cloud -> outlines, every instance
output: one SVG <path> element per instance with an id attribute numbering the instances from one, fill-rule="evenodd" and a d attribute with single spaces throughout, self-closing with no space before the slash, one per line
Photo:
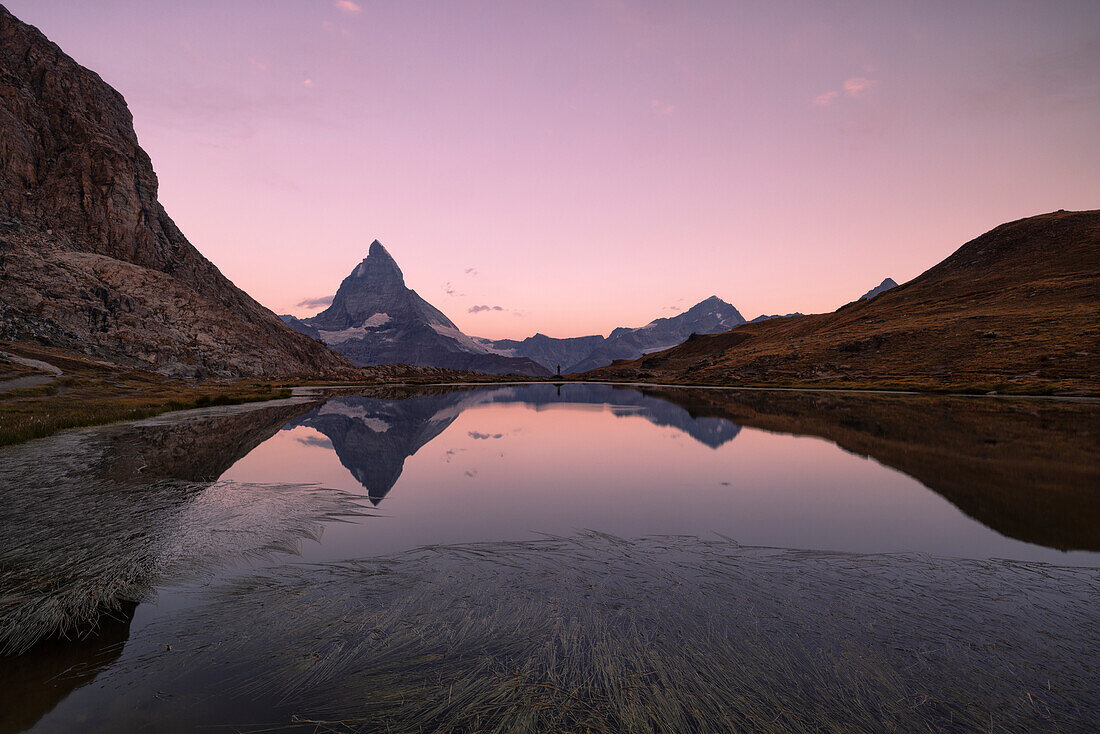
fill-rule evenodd
<path id="1" fill-rule="evenodd" d="M 464 270 L 465 274 L 472 276 L 477 276 L 478 274 L 477 268 L 469 267 Z"/>
<path id="2" fill-rule="evenodd" d="M 498 439 L 502 438 L 503 434 L 499 433 L 491 434 L 486 433 L 482 433 L 475 431 L 469 431 L 468 434 L 471 437 L 477 440 Z"/>
<path id="3" fill-rule="evenodd" d="M 672 114 L 676 111 L 676 107 L 674 105 L 663 102 L 657 99 L 651 99 L 651 107 L 657 114 L 666 115 Z"/>
<path id="4" fill-rule="evenodd" d="M 878 80 L 862 77 L 851 77 L 843 81 L 840 90 L 831 90 L 818 95 L 811 101 L 814 106 L 830 106 L 843 96 L 851 98 L 858 97 L 878 85 Z"/>
<path id="5" fill-rule="evenodd" d="M 255 69 L 259 71 L 266 71 L 268 67 L 268 63 L 259 58 L 254 57 L 250 57 L 248 61 L 251 66 Z"/>
<path id="6" fill-rule="evenodd" d="M 672 305 L 664 307 L 664 310 L 675 311 L 684 311 L 683 307 L 674 305 Z"/>
<path id="7" fill-rule="evenodd" d="M 343 12 L 350 13 L 357 13 L 361 11 L 361 7 L 357 3 L 350 0 L 336 0 L 333 4 L 335 8 Z"/>
<path id="8" fill-rule="evenodd" d="M 487 305 L 476 305 L 469 308 L 468 313 L 474 314 L 485 311 L 504 311 L 505 309 L 498 305 L 491 306 Z"/>
<path id="9" fill-rule="evenodd" d="M 311 78 L 307 78 L 303 81 L 303 85 L 307 87 L 313 87 L 314 83 L 312 79 Z"/>
<path id="10" fill-rule="evenodd" d="M 319 436 L 296 437 L 297 442 L 306 446 L 327 448 L 332 450 L 333 446 L 331 440 L 326 437 Z"/>
<path id="11" fill-rule="evenodd" d="M 446 282 L 443 288 L 444 292 L 449 296 L 454 297 L 464 297 L 466 294 L 458 292 L 453 286 L 451 282 Z"/>
<path id="12" fill-rule="evenodd" d="M 878 83 L 877 80 L 861 77 L 852 77 L 844 81 L 843 86 L 844 93 L 848 96 L 855 97 L 872 88 Z"/>
<path id="13" fill-rule="evenodd" d="M 298 307 L 311 308 L 318 308 L 330 306 L 335 296 L 332 295 L 313 298 L 308 298 L 304 299 L 297 304 Z"/>

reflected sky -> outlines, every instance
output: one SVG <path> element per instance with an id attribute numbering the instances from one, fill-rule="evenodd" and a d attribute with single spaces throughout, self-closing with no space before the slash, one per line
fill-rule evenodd
<path id="1" fill-rule="evenodd" d="M 692 415 L 687 409 L 633 390 L 581 385 L 492 388 L 389 400 L 356 396 L 336 398 L 292 423 L 236 463 L 222 478 L 240 482 L 313 482 L 370 496 L 381 516 L 327 527 L 322 542 L 302 548 L 307 560 L 334 560 L 395 552 L 424 545 L 526 539 L 542 534 L 567 535 L 586 528 L 629 538 L 659 534 L 725 536 L 745 545 L 871 553 L 915 552 L 962 558 L 1006 558 L 1092 565 L 1097 555 L 1078 551 L 1065 552 L 1009 538 L 973 519 L 916 479 L 867 457 L 855 455 L 822 438 L 777 433 L 741 426 L 722 418 Z"/>

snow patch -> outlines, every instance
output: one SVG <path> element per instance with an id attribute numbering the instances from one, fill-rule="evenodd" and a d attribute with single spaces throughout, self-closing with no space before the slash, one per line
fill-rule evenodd
<path id="1" fill-rule="evenodd" d="M 373 431 L 379 433 L 388 431 L 390 424 L 379 418 L 369 415 L 364 408 L 339 402 L 330 401 L 319 409 L 318 415 L 339 415 L 360 422 Z"/>
<path id="2" fill-rule="evenodd" d="M 508 357 L 515 357 L 517 352 L 516 348 L 504 349 L 498 348 L 494 346 L 493 340 L 481 337 L 471 337 L 469 338 L 486 351 L 486 352 Z"/>
<path id="3" fill-rule="evenodd" d="M 356 339 L 361 339 L 367 336 L 368 330 L 378 328 L 388 323 L 392 320 L 388 314 L 382 313 L 376 313 L 365 320 L 361 326 L 335 331 L 318 330 L 321 338 L 326 344 L 337 344 Z"/>
<path id="4" fill-rule="evenodd" d="M 484 346 L 454 327 L 447 326 L 433 322 L 429 325 L 436 333 L 453 340 L 459 344 L 465 351 L 481 354 L 489 353 L 489 350 Z"/>
<path id="5" fill-rule="evenodd" d="M 382 326 L 392 320 L 388 314 L 384 313 L 375 313 L 363 322 L 362 327 L 370 328 Z"/>

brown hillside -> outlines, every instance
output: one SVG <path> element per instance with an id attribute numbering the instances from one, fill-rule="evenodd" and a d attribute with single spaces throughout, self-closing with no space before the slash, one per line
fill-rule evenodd
<path id="1" fill-rule="evenodd" d="M 746 324 L 716 336 L 695 336 L 673 349 L 588 372 L 586 376 L 601 379 L 641 379 L 718 384 L 770 383 L 990 389 L 1017 391 L 1100 390 L 1100 211 L 1072 212 L 1061 211 L 1004 224 L 970 242 L 919 277 L 871 299 L 848 304 L 834 312 Z"/>
<path id="2" fill-rule="evenodd" d="M 0 8 L 0 216 L 0 339 L 36 341 L 41 344 L 77 350 L 117 362 L 173 374 L 309 375 L 350 369 L 350 364 L 327 348 L 289 329 L 272 313 L 235 286 L 188 242 L 157 200 L 158 182 L 147 155 L 139 146 L 124 98 L 94 73 L 80 66 L 38 31 Z"/>

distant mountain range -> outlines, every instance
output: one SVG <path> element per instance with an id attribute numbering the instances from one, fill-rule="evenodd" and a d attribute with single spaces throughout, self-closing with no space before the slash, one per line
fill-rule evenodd
<path id="1" fill-rule="evenodd" d="M 481 338 L 466 335 L 444 313 L 407 287 L 397 262 L 377 239 L 370 246 L 367 257 L 343 280 L 329 308 L 308 319 L 285 314 L 280 317 L 288 326 L 330 347 L 360 366 L 396 363 L 505 374 L 540 376 L 581 373 L 611 364 L 614 360 L 633 359 L 679 345 L 692 335 L 711 335 L 725 332 L 747 322 L 735 306 L 713 295 L 675 316 L 655 319 L 641 328 L 617 327 L 607 336 L 598 335 L 558 338 L 537 334 L 522 340 Z M 802 315 L 796 313 L 785 316 L 761 315 L 750 323 Z M 894 282 L 887 278 L 872 294 L 883 291 Z"/>
<path id="2" fill-rule="evenodd" d="M 300 319 L 286 315 L 280 317 L 288 326 L 325 344 L 359 366 L 397 363 L 432 366 L 497 374 L 544 376 L 550 374 L 546 368 L 529 359 L 497 353 L 463 333 L 449 318 L 405 285 L 403 274 L 395 261 L 381 243 L 376 240 L 370 245 L 368 256 L 343 280 L 330 306 L 315 317 Z"/>
<path id="3" fill-rule="evenodd" d="M 501 355 L 529 358 L 555 372 L 560 364 L 562 374 L 578 373 L 606 365 L 617 359 L 631 359 L 680 344 L 693 333 L 704 334 L 720 333 L 746 322 L 735 307 L 714 295 L 676 316 L 657 319 L 640 328 L 618 327 L 606 337 L 598 335 L 569 338 L 555 338 L 540 334 L 521 340 L 498 340 L 478 339 L 477 341 Z"/>

